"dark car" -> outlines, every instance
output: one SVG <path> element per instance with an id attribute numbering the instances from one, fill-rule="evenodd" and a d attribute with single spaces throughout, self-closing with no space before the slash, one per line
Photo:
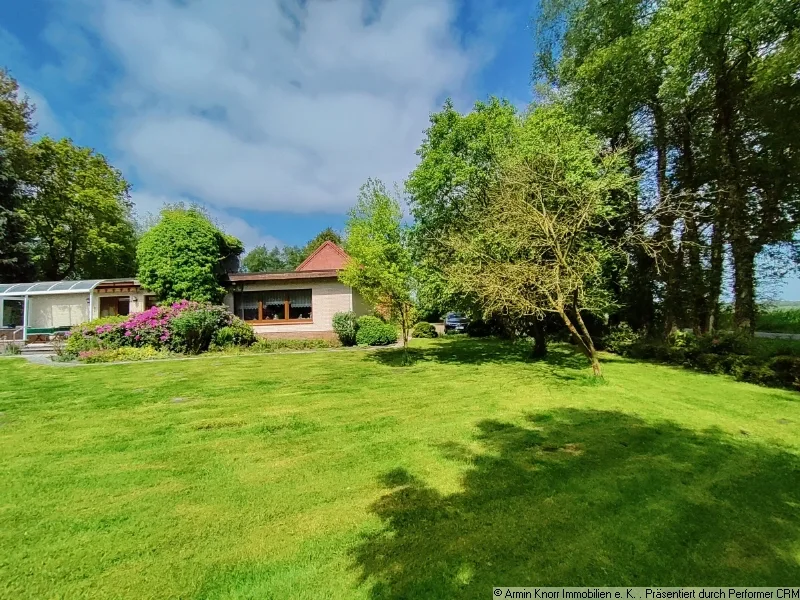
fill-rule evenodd
<path id="1" fill-rule="evenodd" d="M 444 321 L 444 329 L 445 333 L 465 333 L 469 324 L 469 319 L 461 313 L 451 312 L 446 314 Z"/>

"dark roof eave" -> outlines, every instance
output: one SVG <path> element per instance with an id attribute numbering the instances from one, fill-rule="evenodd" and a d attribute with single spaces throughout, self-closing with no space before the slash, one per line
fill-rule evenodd
<path id="1" fill-rule="evenodd" d="M 317 279 L 324 279 L 337 278 L 339 271 L 335 269 L 330 270 L 310 271 L 296 271 L 280 273 L 230 273 L 227 275 L 229 283 L 242 283 L 268 281 L 287 281 Z"/>

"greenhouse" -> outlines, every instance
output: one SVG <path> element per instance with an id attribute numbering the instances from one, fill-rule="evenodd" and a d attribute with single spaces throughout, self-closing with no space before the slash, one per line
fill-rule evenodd
<path id="1" fill-rule="evenodd" d="M 137 281 L 130 279 L 95 279 L 91 280 L 0 284 L 0 339 L 24 341 L 39 337 L 46 338 L 58 333 L 68 331 L 71 327 L 94 318 L 116 315 L 144 310 L 154 303 L 155 297 L 142 290 Z"/>

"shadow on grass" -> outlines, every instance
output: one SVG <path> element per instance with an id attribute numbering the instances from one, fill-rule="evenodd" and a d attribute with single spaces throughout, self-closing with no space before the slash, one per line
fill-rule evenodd
<path id="1" fill-rule="evenodd" d="M 423 348 L 410 348 L 405 354 L 402 348 L 394 348 L 372 352 L 366 355 L 364 359 L 395 367 L 407 366 L 423 362 L 465 364 L 512 363 L 534 362 L 556 367 L 578 369 L 588 369 L 588 363 L 585 358 L 567 344 L 551 344 L 544 359 L 531 358 L 531 345 L 525 341 L 513 342 L 491 338 L 471 338 L 458 336 L 442 338 Z"/>
<path id="2" fill-rule="evenodd" d="M 525 427 L 487 420 L 479 424 L 479 439 L 488 452 L 473 456 L 460 492 L 445 496 L 401 468 L 389 472 L 380 481 L 390 491 L 371 507 L 384 523 L 383 531 L 365 538 L 353 555 L 373 599 L 426 598 L 488 598 L 493 586 L 714 585 L 783 585 L 800 580 L 800 459 L 795 455 L 717 433 L 696 433 L 669 423 L 651 424 L 622 413 L 572 410 L 532 415 Z M 464 457 L 451 446 L 444 452 L 460 461 Z"/>

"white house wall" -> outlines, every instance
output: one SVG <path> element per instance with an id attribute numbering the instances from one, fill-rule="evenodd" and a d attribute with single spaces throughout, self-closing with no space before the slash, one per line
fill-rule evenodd
<path id="1" fill-rule="evenodd" d="M 43 295 L 31 296 L 27 299 L 29 303 L 28 314 L 28 327 L 35 329 L 69 327 L 79 324 L 88 320 L 88 293 L 78 294 L 61 294 L 49 296 Z"/>
<path id="2" fill-rule="evenodd" d="M 328 332 L 332 331 L 332 319 L 334 314 L 351 310 L 351 289 L 334 279 L 324 280 L 289 282 L 257 282 L 244 284 L 242 292 L 312 289 L 312 323 L 282 324 L 265 324 L 253 325 L 256 333 L 291 333 Z M 233 312 L 234 302 L 233 293 L 228 293 L 225 298 L 224 303 Z"/>

